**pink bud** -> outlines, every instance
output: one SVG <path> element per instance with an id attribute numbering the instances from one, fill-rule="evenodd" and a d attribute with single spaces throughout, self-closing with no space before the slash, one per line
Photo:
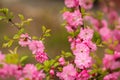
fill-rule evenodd
<path id="1" fill-rule="evenodd" d="M 60 60 L 58 60 L 61 65 L 64 65 L 65 64 L 65 60 L 62 56 L 61 58 L 58 59 Z"/>
<path id="2" fill-rule="evenodd" d="M 55 74 L 53 69 L 51 69 L 49 73 L 51 73 L 49 74 L 53 76 Z"/>

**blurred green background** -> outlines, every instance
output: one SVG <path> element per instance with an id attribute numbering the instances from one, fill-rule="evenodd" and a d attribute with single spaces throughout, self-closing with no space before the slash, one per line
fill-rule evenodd
<path id="1" fill-rule="evenodd" d="M 63 23 L 62 17 L 62 13 L 60 12 L 64 6 L 64 1 L 62 0 L 0 0 L 0 8 L 9 8 L 18 19 L 17 14 L 23 14 L 27 20 L 27 18 L 32 18 L 33 20 L 29 25 L 25 27 L 26 32 L 28 32 L 31 36 L 35 36 L 34 35 L 39 37 L 41 34 L 41 28 L 43 25 L 50 29 L 51 29 L 51 37 L 47 38 L 45 41 L 45 46 L 47 51 L 46 51 L 50 58 L 54 58 L 55 56 L 60 54 L 61 52 L 61 50 L 67 51 L 71 51 L 70 50 L 69 44 L 67 38 L 68 35 L 64 27 L 60 25 Z M 11 48 L 2 48 L 2 43 L 6 41 L 3 40 L 4 35 L 7 35 L 11 37 L 17 32 L 16 28 L 15 28 L 9 24 L 4 23 L 0 22 L 0 49 L 4 54 L 8 53 L 8 49 L 12 49 L 12 50 L 16 47 L 14 46 Z M 19 54 L 22 55 L 29 55 L 29 62 L 33 62 L 34 64 L 34 58 L 32 56 L 31 51 L 28 50 L 28 48 L 19 48 L 18 51 Z M 12 21 L 16 22 L 19 20 L 15 19 Z"/>

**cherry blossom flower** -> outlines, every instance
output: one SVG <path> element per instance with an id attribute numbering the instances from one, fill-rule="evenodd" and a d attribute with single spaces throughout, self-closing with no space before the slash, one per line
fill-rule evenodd
<path id="1" fill-rule="evenodd" d="M 67 66 L 64 66 L 62 72 L 57 72 L 57 75 L 60 79 L 65 80 L 75 80 L 77 72 L 76 71 L 76 70 L 72 64 L 68 64 Z"/>
<path id="2" fill-rule="evenodd" d="M 86 55 L 87 53 L 87 56 L 90 52 L 90 50 L 86 44 L 81 43 L 77 43 L 75 47 L 75 49 L 73 49 L 73 53 L 74 55 L 85 54 Z"/>
<path id="3" fill-rule="evenodd" d="M 19 78 L 20 78 L 22 74 L 22 70 L 18 70 L 18 66 L 13 64 L 4 64 L 2 68 L 0 68 L 0 77 L 5 78 L 6 77 L 13 76 L 18 79 Z"/>
<path id="4" fill-rule="evenodd" d="M 114 57 L 115 61 L 120 61 L 120 52 L 115 51 L 114 53 Z"/>
<path id="5" fill-rule="evenodd" d="M 26 64 L 24 68 L 23 69 L 24 78 L 32 79 L 32 77 L 33 73 L 37 71 L 37 68 L 32 64 Z"/>
<path id="6" fill-rule="evenodd" d="M 65 61 L 64 57 L 60 57 L 58 61 L 59 61 L 60 65 L 65 65 Z"/>
<path id="7" fill-rule="evenodd" d="M 38 62 L 42 63 L 47 60 L 48 60 L 48 57 L 46 53 L 43 53 L 37 52 L 35 56 L 35 58 Z"/>
<path id="8" fill-rule="evenodd" d="M 43 73 L 43 70 L 39 70 L 41 71 L 36 71 L 31 75 L 33 76 L 32 80 L 43 80 L 44 77 L 45 79 L 45 73 Z"/>
<path id="9" fill-rule="evenodd" d="M 113 36 L 116 40 L 120 41 L 120 30 L 115 29 L 114 31 L 113 29 L 113 35 L 115 36 Z"/>
<path id="10" fill-rule="evenodd" d="M 108 18 L 110 21 L 110 23 L 112 23 L 117 20 L 118 20 L 118 15 L 116 11 L 114 10 L 110 10 L 108 14 Z"/>
<path id="11" fill-rule="evenodd" d="M 104 77 L 103 80 L 118 80 L 118 78 L 120 74 L 120 72 L 116 72 L 109 74 Z"/>
<path id="12" fill-rule="evenodd" d="M 83 54 L 77 54 L 75 57 L 74 63 L 77 65 L 75 66 L 81 69 L 87 68 L 91 67 L 92 63 L 92 59 L 89 55 Z"/>
<path id="13" fill-rule="evenodd" d="M 78 0 L 65 0 L 65 5 L 69 8 L 76 7 L 80 4 L 78 4 Z"/>
<path id="14" fill-rule="evenodd" d="M 82 20 L 83 22 L 82 15 L 79 10 L 75 10 L 74 12 L 69 12 L 67 11 L 63 13 L 63 19 L 67 21 L 68 24 L 76 29 L 77 27 L 78 26 L 83 24 Z"/>
<path id="15" fill-rule="evenodd" d="M 113 55 L 105 54 L 105 58 L 104 56 L 103 61 L 104 68 L 113 70 L 119 68 L 120 68 L 120 63 L 119 58 L 116 58 L 117 53 L 115 54 Z M 115 57 L 113 56 L 115 55 Z M 118 56 L 117 55 L 117 57 L 118 57 Z"/>
<path id="16" fill-rule="evenodd" d="M 26 32 L 25 34 L 21 34 L 20 36 L 19 45 L 21 45 L 23 47 L 29 46 L 27 45 L 32 41 L 30 40 L 31 38 Z"/>
<path id="17" fill-rule="evenodd" d="M 22 78 L 21 76 L 21 80 L 23 79 L 24 80 L 24 79 L 37 80 L 41 80 L 46 77 L 45 76 L 45 75 L 41 69 L 41 71 L 37 71 L 37 68 L 32 64 L 28 64 L 24 66 L 26 67 L 23 68 L 23 74 L 24 74 Z"/>
<path id="18" fill-rule="evenodd" d="M 29 49 L 32 50 L 33 54 L 37 54 L 35 53 L 38 52 L 43 53 L 45 48 L 43 43 L 41 42 L 43 41 L 32 40 L 30 44 L 29 42 Z"/>
<path id="19" fill-rule="evenodd" d="M 112 39 L 112 34 L 111 30 L 107 27 L 104 27 L 100 29 L 99 32 L 102 37 L 103 38 L 101 39 L 106 41 L 110 39 L 111 37 Z"/>
<path id="20" fill-rule="evenodd" d="M 111 55 L 105 54 L 104 58 L 103 59 L 103 64 L 105 68 L 109 69 L 113 64 L 112 64 L 114 60 L 113 56 Z"/>
<path id="21" fill-rule="evenodd" d="M 5 55 L 1 53 L 3 52 L 0 51 L 0 62 L 1 62 L 5 59 Z"/>
<path id="22" fill-rule="evenodd" d="M 94 44 L 91 40 L 88 40 L 81 42 L 85 44 L 89 47 L 90 51 L 92 51 L 92 52 L 97 50 L 97 47 L 95 43 Z"/>
<path id="23" fill-rule="evenodd" d="M 79 0 L 79 5 L 85 9 L 91 9 L 93 6 L 93 1 L 91 0 Z"/>
<path id="24" fill-rule="evenodd" d="M 93 36 L 94 31 L 92 29 L 88 28 L 82 29 L 81 27 L 80 33 L 78 35 L 81 39 L 86 40 L 91 40 Z"/>
<path id="25" fill-rule="evenodd" d="M 50 69 L 50 73 L 49 71 L 50 75 L 54 76 L 53 75 L 55 74 L 54 69 Z"/>
<path id="26" fill-rule="evenodd" d="M 88 80 L 90 76 L 90 75 L 86 69 L 83 69 L 78 75 L 76 80 Z"/>

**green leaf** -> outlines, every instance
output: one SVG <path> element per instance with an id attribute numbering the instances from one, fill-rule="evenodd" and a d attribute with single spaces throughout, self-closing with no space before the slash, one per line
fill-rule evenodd
<path id="1" fill-rule="evenodd" d="M 14 41 L 12 40 L 11 39 L 8 43 L 8 47 L 11 47 Z"/>
<path id="2" fill-rule="evenodd" d="M 50 63 L 49 61 L 45 61 L 44 64 L 44 69 L 47 73 L 49 71 Z"/>
<path id="3" fill-rule="evenodd" d="M 44 26 L 42 26 L 42 28 L 43 34 L 46 30 L 46 27 Z"/>
<path id="4" fill-rule="evenodd" d="M 8 36 L 4 36 L 4 39 L 5 41 L 9 41 L 10 40 Z"/>
<path id="5" fill-rule="evenodd" d="M 48 29 L 47 28 L 46 33 L 48 33 L 52 30 Z"/>
<path id="6" fill-rule="evenodd" d="M 22 56 L 22 58 L 20 60 L 21 63 L 25 61 L 27 58 L 28 60 L 28 56 Z"/>
<path id="7" fill-rule="evenodd" d="M 32 39 L 38 39 L 38 37 L 37 36 L 33 36 Z"/>
<path id="8" fill-rule="evenodd" d="M 104 16 L 104 13 L 100 11 L 97 10 L 95 13 L 94 17 L 98 19 L 98 20 L 102 20 Z"/>
<path id="9" fill-rule="evenodd" d="M 9 10 L 7 9 L 9 8 L 2 8 L 1 10 L 0 8 L 0 12 L 1 12 L 7 15 Z"/>
<path id="10" fill-rule="evenodd" d="M 85 9 L 83 8 L 81 8 L 81 13 L 84 14 L 85 13 Z"/>
<path id="11" fill-rule="evenodd" d="M 15 47 L 13 51 L 11 50 L 8 51 L 12 54 L 17 54 L 17 51 L 18 47 Z"/>
<path id="12" fill-rule="evenodd" d="M 19 60 L 18 55 L 19 54 L 10 54 L 12 53 L 8 54 L 5 56 L 5 62 L 9 64 L 17 64 L 18 62 L 18 58 Z"/>
<path id="13" fill-rule="evenodd" d="M 73 53 L 67 52 L 66 52 L 62 51 L 62 55 L 67 58 L 70 57 L 74 56 L 71 54 Z"/>
<path id="14" fill-rule="evenodd" d="M 24 16 L 22 14 L 18 14 L 18 15 L 21 21 L 22 20 L 23 21 L 24 20 Z"/>
<path id="15" fill-rule="evenodd" d="M 30 18 L 26 20 L 29 25 L 29 21 L 30 23 L 33 19 Z"/>
<path id="16" fill-rule="evenodd" d="M 45 32 L 44 37 L 48 37 L 51 36 L 50 33 L 46 33 Z"/>
<path id="17" fill-rule="evenodd" d="M 94 32 L 94 34 L 92 40 L 94 42 L 98 45 L 101 44 L 102 40 L 100 34 L 98 32 Z"/>
<path id="18" fill-rule="evenodd" d="M 24 32 L 24 28 L 22 28 L 17 32 L 19 33 L 16 33 L 13 37 L 13 39 L 19 39 L 20 35 Z"/>
<path id="19" fill-rule="evenodd" d="M 54 68 L 55 67 L 59 66 L 59 62 L 57 62 L 54 64 Z"/>
<path id="20" fill-rule="evenodd" d="M 0 68 L 3 68 L 3 64 L 0 64 Z"/>
<path id="21" fill-rule="evenodd" d="M 11 47 L 14 41 L 15 40 L 10 40 L 6 43 L 3 43 L 2 47 L 4 48 L 9 47 Z"/>
<path id="22" fill-rule="evenodd" d="M 115 52 L 113 50 L 109 49 L 105 49 L 105 52 L 109 54 L 113 54 Z"/>
<path id="23" fill-rule="evenodd" d="M 43 65 L 39 63 L 38 63 L 35 65 L 39 71 L 40 70 L 43 68 Z"/>
<path id="24" fill-rule="evenodd" d="M 7 16 L 8 22 L 9 20 L 14 18 L 14 16 L 12 12 L 9 12 Z"/>
<path id="25" fill-rule="evenodd" d="M 13 36 L 13 39 L 19 39 L 20 35 L 16 34 Z"/>
<path id="26" fill-rule="evenodd" d="M 0 20 L 2 20 L 6 18 L 5 16 L 0 16 Z"/>

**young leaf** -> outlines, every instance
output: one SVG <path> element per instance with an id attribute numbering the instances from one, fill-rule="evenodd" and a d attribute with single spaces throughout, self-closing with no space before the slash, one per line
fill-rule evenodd
<path id="1" fill-rule="evenodd" d="M 46 27 L 44 26 L 42 26 L 42 28 L 43 34 L 46 30 Z"/>
<path id="2" fill-rule="evenodd" d="M 35 65 L 39 71 L 41 69 L 43 68 L 43 65 L 39 63 L 38 63 Z"/>
<path id="3" fill-rule="evenodd" d="M 18 14 L 19 17 L 22 22 L 24 20 L 24 16 L 22 14 Z"/>
<path id="4" fill-rule="evenodd" d="M 10 53 L 6 55 L 5 58 L 5 62 L 9 64 L 17 64 L 18 62 L 18 54 L 12 54 Z"/>
<path id="5" fill-rule="evenodd" d="M 9 41 L 10 40 L 8 36 L 4 36 L 4 39 L 5 41 Z"/>
<path id="6" fill-rule="evenodd" d="M 22 56 L 22 58 L 20 60 L 21 63 L 25 61 L 28 57 L 29 56 Z"/>
<path id="7" fill-rule="evenodd" d="M 92 40 L 94 42 L 98 45 L 101 44 L 102 40 L 100 34 L 98 32 L 94 32 L 94 34 Z"/>
<path id="8" fill-rule="evenodd" d="M 6 18 L 5 16 L 0 16 L 0 20 L 2 20 Z"/>

